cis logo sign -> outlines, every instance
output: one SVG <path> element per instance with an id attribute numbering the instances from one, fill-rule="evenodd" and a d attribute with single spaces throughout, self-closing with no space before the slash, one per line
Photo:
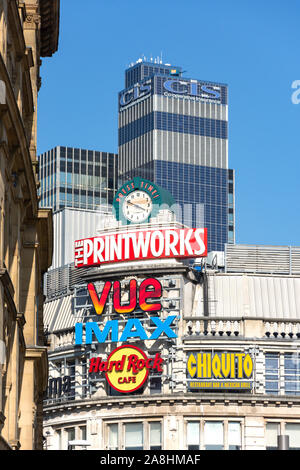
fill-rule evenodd
<path id="1" fill-rule="evenodd" d="M 117 391 L 123 393 L 130 393 L 142 387 L 146 381 L 148 377 L 150 369 L 162 372 L 162 368 L 163 360 L 158 352 L 154 358 L 148 358 L 146 354 L 142 350 L 135 346 L 131 345 L 123 345 L 114 350 L 108 357 L 106 361 L 102 361 L 100 357 L 90 359 L 89 373 L 98 372 L 105 372 L 106 379 L 111 387 Z"/>

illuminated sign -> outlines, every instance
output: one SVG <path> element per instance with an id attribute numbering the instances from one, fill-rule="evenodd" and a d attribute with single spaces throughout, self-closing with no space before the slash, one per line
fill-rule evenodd
<path id="1" fill-rule="evenodd" d="M 129 318 L 121 333 L 118 320 L 109 320 L 103 325 L 101 330 L 97 322 L 75 323 L 75 345 L 87 344 L 91 344 L 94 337 L 98 343 L 104 343 L 109 337 L 112 342 L 124 342 L 131 338 L 137 338 L 141 340 L 155 340 L 163 335 L 169 338 L 176 338 L 177 336 L 172 329 L 173 323 L 177 317 L 176 315 L 171 315 L 162 320 L 156 316 L 150 317 L 151 333 L 149 337 L 140 319 L 136 318 Z M 112 306 L 115 312 L 121 314 L 127 314 L 131 313 L 138 307 L 145 312 L 153 313 L 161 310 L 162 306 L 160 300 L 162 293 L 162 287 L 160 281 L 154 278 L 145 278 L 138 287 L 136 279 L 129 280 L 129 300 L 125 303 L 121 303 L 122 293 L 120 281 L 113 282 L 109 281 L 105 282 L 101 293 L 98 294 L 93 283 L 88 283 L 88 290 L 97 315 L 102 315 L 110 293 L 112 290 Z M 157 328 L 153 332 L 153 325 Z"/>
<path id="2" fill-rule="evenodd" d="M 131 313 L 136 309 L 137 305 L 144 311 L 147 312 L 160 311 L 162 307 L 160 302 L 150 302 L 149 299 L 160 298 L 162 294 L 162 287 L 160 282 L 154 278 L 148 278 L 142 281 L 138 288 L 136 279 L 131 279 L 129 283 L 129 304 L 121 304 L 121 286 L 120 281 L 116 281 L 113 283 L 109 281 L 105 282 L 101 295 L 99 298 L 93 283 L 88 283 L 88 290 L 94 306 L 97 315 L 101 315 L 106 305 L 107 299 L 112 287 L 113 287 L 113 307 L 116 313 L 124 314 Z"/>
<path id="3" fill-rule="evenodd" d="M 87 344 L 92 344 L 94 336 L 98 343 L 103 343 L 107 340 L 108 336 L 112 342 L 124 342 L 128 340 L 128 338 L 137 338 L 141 340 L 157 340 L 162 334 L 170 338 L 176 338 L 177 336 L 171 328 L 172 324 L 178 316 L 175 315 L 171 315 L 162 320 L 157 317 L 150 317 L 150 322 L 154 324 L 157 328 L 149 335 L 145 330 L 141 321 L 136 318 L 129 318 L 121 334 L 118 320 L 108 320 L 101 330 L 97 322 L 77 323 L 75 325 L 75 345 Z"/>
<path id="4" fill-rule="evenodd" d="M 89 368 L 89 373 L 105 372 L 105 376 L 110 386 L 119 392 L 124 393 L 130 393 L 141 387 L 147 379 L 151 369 L 159 373 L 162 372 L 162 368 L 163 360 L 157 352 L 154 358 L 148 358 L 147 356 L 142 350 L 135 346 L 129 345 L 123 345 L 113 351 L 108 357 L 106 361 L 102 361 L 100 357 L 90 359 Z"/>
<path id="5" fill-rule="evenodd" d="M 251 379 L 253 372 L 253 361 L 250 354 L 242 353 L 225 352 L 219 353 L 201 352 L 199 353 L 190 353 L 188 358 L 187 365 L 188 387 L 191 389 L 209 389 L 222 390 L 227 389 L 234 390 L 247 390 L 251 389 Z"/>
<path id="6" fill-rule="evenodd" d="M 96 266 L 106 263 L 111 263 L 131 261 L 139 259 L 182 258 L 203 257 L 207 255 L 207 230 L 204 228 L 188 228 L 186 229 L 143 229 L 134 231 L 118 232 L 98 236 L 75 241 L 75 267 Z"/>

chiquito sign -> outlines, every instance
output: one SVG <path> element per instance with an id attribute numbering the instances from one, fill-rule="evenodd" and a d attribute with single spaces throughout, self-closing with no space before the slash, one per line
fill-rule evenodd
<path id="1" fill-rule="evenodd" d="M 189 389 L 194 390 L 203 390 L 207 389 L 222 390 L 226 389 L 242 391 L 251 389 L 253 378 L 253 359 L 249 353 L 239 352 L 200 352 L 198 353 L 190 352 L 187 363 L 187 376 Z"/>

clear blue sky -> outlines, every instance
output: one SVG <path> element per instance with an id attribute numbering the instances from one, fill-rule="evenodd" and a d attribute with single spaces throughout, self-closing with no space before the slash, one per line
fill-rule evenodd
<path id="1" fill-rule="evenodd" d="M 200 0 L 152 0 L 148 2 L 130 0 L 61 0 L 59 51 L 51 58 L 44 58 L 41 69 L 42 83 L 38 104 L 38 153 L 43 152 L 57 145 L 94 149 L 117 153 L 117 92 L 124 88 L 124 69 L 141 56 L 162 56 L 164 62 L 182 66 L 188 77 L 227 83 L 229 87 L 229 167 L 236 170 L 236 242 L 253 244 L 300 245 L 300 200 L 299 196 L 300 158 L 300 104 L 292 104 L 292 82 L 300 79 L 299 57 L 300 51 L 299 20 L 300 16 L 300 4 L 298 0 L 264 0 L 234 0 L 207 2 Z"/>

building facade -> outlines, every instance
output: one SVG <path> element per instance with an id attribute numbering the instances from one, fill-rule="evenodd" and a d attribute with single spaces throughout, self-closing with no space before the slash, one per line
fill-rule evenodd
<path id="1" fill-rule="evenodd" d="M 300 297 L 300 249 L 295 247 L 267 247 L 228 245 L 224 256 L 203 257 L 190 264 L 186 259 L 163 255 L 159 245 L 148 241 L 157 259 L 151 259 L 141 239 L 146 240 L 148 232 L 162 242 L 169 238 L 168 249 L 175 253 L 175 234 L 190 251 L 191 231 L 185 241 L 181 238 L 183 227 L 166 213 L 158 213 L 148 221 L 127 226 L 111 218 L 111 223 L 106 222 L 93 241 L 97 258 L 93 258 L 91 240 L 78 242 L 75 246 L 75 262 L 47 274 L 45 322 L 50 345 L 49 356 L 49 381 L 44 403 L 44 432 L 47 449 L 67 449 L 71 442 L 80 440 L 90 449 L 113 450 L 151 449 L 156 450 L 277 449 L 277 435 L 288 435 L 290 448 L 300 449 Z M 134 211 L 129 215 L 125 206 L 124 214 L 132 220 L 132 213 L 140 213 L 143 197 L 148 205 L 148 198 L 128 183 L 129 192 L 122 202 Z M 119 244 L 118 239 L 133 239 L 136 232 L 138 239 L 135 254 L 130 260 L 130 246 Z M 101 250 L 101 236 L 111 248 Z M 128 357 L 127 350 L 135 352 L 136 360 Z M 131 375 L 124 372 L 125 358 Z M 120 261 L 109 259 L 113 251 Z M 139 235 L 141 230 L 147 231 L 144 238 Z M 246 259 L 248 264 L 239 263 L 239 259 Z M 134 190 L 140 199 L 133 197 Z M 126 259 L 122 258 L 123 247 Z"/>
<path id="2" fill-rule="evenodd" d="M 36 145 L 37 95 L 41 83 L 40 74 L 41 57 L 51 56 L 57 49 L 59 29 L 59 0 L 51 1 L 47 0 L 18 2 L 14 0 L 1 0 L 0 5 L 0 449 L 41 449 L 43 445 L 42 430 L 42 400 L 44 391 L 47 386 L 47 346 L 43 328 L 43 303 L 42 276 L 51 264 L 52 252 L 52 218 L 51 211 L 39 207 L 37 193 L 38 177 Z"/>
<path id="3" fill-rule="evenodd" d="M 62 266 L 72 263 L 74 259 L 74 244 L 76 240 L 90 236 L 96 233 L 104 218 L 111 212 L 111 208 L 106 211 L 106 204 L 104 207 L 100 207 L 98 211 L 86 210 L 67 207 L 58 211 L 53 214 L 53 254 L 51 267 L 48 269 L 51 270 L 56 269 Z"/>
<path id="4" fill-rule="evenodd" d="M 66 207 L 87 210 L 97 210 L 99 206 L 106 206 L 111 205 L 118 185 L 117 181 L 118 167 L 117 154 L 75 148 L 59 146 L 39 155 L 39 168 L 41 207 L 52 207 L 54 212 L 62 209 Z"/>
<path id="5" fill-rule="evenodd" d="M 40 185 L 39 191 L 41 207 L 53 209 L 53 223 L 54 239 L 52 264 L 50 269 L 55 269 L 73 261 L 73 244 L 75 240 L 96 233 L 98 220 L 103 218 L 107 212 L 112 212 L 112 204 L 118 184 L 118 154 L 67 147 L 58 146 L 38 156 Z"/>
<path id="6" fill-rule="evenodd" d="M 234 243 L 235 238 L 234 171 L 228 168 L 228 87 L 224 84 L 184 78 L 182 68 L 168 64 L 145 62 L 140 59 L 136 64 L 132 64 L 125 72 L 125 89 L 119 93 L 119 162 L 120 174 L 124 182 L 135 176 L 146 178 L 169 190 L 178 204 L 177 219 L 189 226 L 198 226 L 203 223 L 208 229 L 208 250 L 224 250 L 225 243 Z"/>

